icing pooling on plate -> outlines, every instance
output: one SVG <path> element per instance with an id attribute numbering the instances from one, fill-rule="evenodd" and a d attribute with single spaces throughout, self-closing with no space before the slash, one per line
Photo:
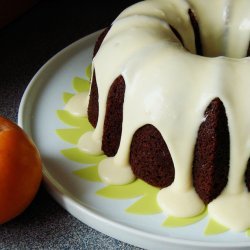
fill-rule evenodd
<path id="1" fill-rule="evenodd" d="M 250 65 L 250 58 L 234 59 L 229 57 L 240 58 L 245 55 L 249 41 L 249 24 L 250 2 L 246 1 L 213 0 L 209 1 L 192 0 L 188 1 L 159 0 L 139 3 L 127 9 L 116 19 L 104 40 L 101 47 L 93 61 L 99 93 L 99 115 L 97 125 L 93 133 L 89 136 L 86 145 L 101 141 L 108 93 L 111 85 L 118 75 L 122 75 L 126 83 L 126 87 L 123 110 L 123 125 L 120 146 L 116 155 L 110 163 L 109 171 L 101 172 L 101 179 L 109 180 L 109 184 L 115 184 L 117 176 L 112 174 L 115 167 L 128 169 L 130 144 L 134 133 L 137 129 L 146 124 L 152 124 L 159 130 L 169 148 L 175 167 L 175 179 L 172 185 L 161 190 L 158 195 L 158 201 L 163 211 L 171 215 L 181 217 L 194 216 L 203 210 L 204 206 L 193 188 L 191 175 L 192 169 L 193 152 L 199 127 L 204 119 L 203 115 L 207 106 L 215 97 L 219 97 L 225 106 L 230 134 L 230 166 L 228 183 L 222 194 L 208 205 L 209 215 L 217 221 L 233 230 L 240 231 L 245 230 L 250 227 L 250 195 L 247 191 L 244 182 L 244 176 L 248 159 L 250 154 L 250 135 L 249 131 L 250 115 L 248 108 L 248 102 L 250 91 L 249 69 Z M 188 13 L 190 7 L 195 14 L 200 27 L 204 54 L 212 58 L 198 56 L 186 51 L 173 33 L 169 25 L 178 30 L 182 37 L 185 48 L 194 53 L 194 36 Z M 223 213 L 229 206 L 233 210 L 229 213 Z M 236 46 L 234 37 L 241 42 Z M 172 207 L 180 207 L 174 211 Z M 237 218 L 230 215 L 237 214 Z M 170 205 L 168 200 L 172 201 Z"/>
<path id="2" fill-rule="evenodd" d="M 88 99 L 89 95 L 86 93 L 88 92 L 82 92 L 75 95 L 71 98 L 70 99 L 65 106 L 65 108 L 63 108 L 72 114 L 76 116 L 87 116 L 87 109 L 89 98 Z"/>

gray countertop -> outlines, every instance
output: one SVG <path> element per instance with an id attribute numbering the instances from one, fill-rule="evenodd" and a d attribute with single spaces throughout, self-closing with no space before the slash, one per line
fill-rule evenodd
<path id="1" fill-rule="evenodd" d="M 23 94 L 30 80 L 42 65 L 55 54 L 62 49 L 73 42 L 95 31 L 105 27 L 110 24 L 115 17 L 127 6 L 138 1 L 115 1 L 111 3 L 100 1 L 91 1 L 87 6 L 85 1 L 53 1 L 45 0 L 39 2 L 30 10 L 16 20 L 0 30 L 0 114 L 16 122 L 17 120 L 18 108 Z M 25 212 L 13 220 L 3 225 L 0 225 L 0 249 L 33 249 L 37 248 L 42 249 L 139 249 L 105 235 L 89 227 L 72 216 L 55 202 L 42 185 L 35 199 Z"/>

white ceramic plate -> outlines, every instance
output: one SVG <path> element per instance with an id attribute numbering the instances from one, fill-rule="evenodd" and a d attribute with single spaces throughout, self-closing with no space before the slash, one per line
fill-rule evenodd
<path id="1" fill-rule="evenodd" d="M 73 162 L 65 158 L 60 152 L 60 150 L 70 147 L 68 143 L 62 141 L 55 133 L 56 129 L 66 127 L 56 116 L 56 111 L 62 109 L 64 105 L 61 97 L 63 92 L 72 92 L 72 87 L 71 82 L 73 77 L 77 76 L 84 77 L 84 69 L 91 61 L 92 52 L 94 44 L 99 32 L 96 32 L 74 43 L 60 52 L 45 64 L 34 77 L 30 83 L 22 99 L 19 111 L 18 122 L 31 137 L 35 142 L 41 153 L 44 165 L 43 173 L 46 186 L 49 191 L 59 204 L 78 219 L 99 231 L 125 242 L 141 247 L 149 249 L 209 249 L 213 248 L 228 249 L 250 249 L 250 238 L 243 233 L 235 233 L 227 232 L 219 235 L 211 236 L 207 236 L 203 235 L 203 230 L 207 222 L 207 218 L 193 225 L 179 228 L 169 228 L 160 226 L 166 217 L 162 214 L 154 215 L 133 215 L 127 213 L 123 210 L 135 200 L 115 200 L 103 198 L 94 193 L 104 185 L 98 183 L 85 181 L 73 174 L 72 171 L 82 168 L 81 164 Z"/>

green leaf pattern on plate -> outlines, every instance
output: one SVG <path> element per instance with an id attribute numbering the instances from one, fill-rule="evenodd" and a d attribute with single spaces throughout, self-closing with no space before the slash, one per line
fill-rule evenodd
<path id="1" fill-rule="evenodd" d="M 156 201 L 156 197 L 159 189 L 151 186 L 141 180 L 138 179 L 130 184 L 118 186 L 108 185 L 97 191 L 97 195 L 114 199 L 133 199 L 137 198 L 135 202 L 126 209 L 127 213 L 140 214 L 154 214 L 162 212 Z M 83 179 L 94 182 L 102 182 L 98 174 L 98 170 L 97 166 L 100 161 L 106 157 L 105 155 L 96 156 L 83 152 L 76 147 L 72 147 L 60 151 L 68 159 L 85 165 L 90 164 L 93 166 L 85 166 L 77 171 L 73 171 L 74 174 Z M 71 144 L 76 145 L 79 139 L 82 134 L 93 129 L 93 128 L 86 117 L 79 117 L 71 115 L 70 113 L 64 110 L 57 110 L 57 116 L 61 121 L 71 127 L 68 129 L 57 129 L 56 134 L 63 140 Z M 167 227 L 183 227 L 198 222 L 207 216 L 207 208 L 200 215 L 188 218 L 179 218 L 170 216 L 163 222 L 162 226 Z M 74 77 L 72 81 L 73 88 L 77 93 L 85 91 L 89 91 L 90 87 L 91 69 L 91 63 L 85 70 L 86 78 L 78 77 Z M 225 227 L 210 219 L 204 231 L 205 235 L 211 235 L 223 233 L 229 230 Z M 65 92 L 62 95 L 63 102 L 66 104 L 74 94 Z M 250 229 L 248 229 L 245 234 L 250 237 Z"/>
<path id="2" fill-rule="evenodd" d="M 75 145 L 77 144 L 79 139 L 82 134 L 86 132 L 86 129 L 82 128 L 74 128 L 70 129 L 57 129 L 56 132 L 59 137 L 65 141 Z"/>
<path id="3" fill-rule="evenodd" d="M 80 150 L 76 147 L 74 148 L 70 148 L 62 150 L 61 151 L 62 154 L 68 159 L 79 163 L 86 164 L 97 164 L 102 160 L 106 158 L 106 156 L 104 155 L 97 156 L 88 154 Z"/>
<path id="4" fill-rule="evenodd" d="M 74 94 L 66 92 L 64 92 L 63 95 L 63 101 L 65 105 L 74 95 Z"/>
<path id="5" fill-rule="evenodd" d="M 91 77 L 92 72 L 91 74 L 92 66 L 92 64 L 90 64 L 86 67 L 85 72 L 86 76 L 89 81 L 90 81 Z"/>
<path id="6" fill-rule="evenodd" d="M 127 212 L 137 214 L 151 214 L 160 213 L 161 211 L 156 201 L 156 196 L 159 190 L 159 189 L 151 186 L 139 179 L 137 179 L 137 180 L 129 184 L 125 185 L 109 185 L 97 191 L 97 194 L 104 197 L 108 198 L 119 199 L 129 199 L 133 198 L 140 197 L 140 199 L 136 201 L 136 202 L 126 209 Z"/>
<path id="7" fill-rule="evenodd" d="M 141 214 L 145 215 L 150 214 L 154 214 L 161 213 L 162 211 L 160 207 L 158 205 L 156 198 L 157 193 L 153 193 L 149 194 L 144 194 L 144 196 L 127 208 L 126 211 L 133 214 Z"/>
<path id="8" fill-rule="evenodd" d="M 180 227 L 185 226 L 196 223 L 197 222 L 203 219 L 207 214 L 207 209 L 205 209 L 202 213 L 198 215 L 193 217 L 183 218 L 176 217 L 172 216 L 168 216 L 166 220 L 163 222 L 163 226 L 174 227 Z"/>
<path id="9" fill-rule="evenodd" d="M 158 194 L 156 193 L 160 190 L 159 189 L 151 186 L 139 179 L 137 179 L 137 180 L 129 184 L 123 185 L 109 185 L 97 191 L 97 194 L 108 198 L 125 199 L 133 198 L 146 194 Z"/>
<path id="10" fill-rule="evenodd" d="M 211 219 L 210 219 L 205 229 L 204 234 L 207 235 L 211 235 L 223 233 L 229 230 L 228 228 L 216 222 L 215 220 Z"/>
<path id="11" fill-rule="evenodd" d="M 75 77 L 72 82 L 74 90 L 79 93 L 80 92 L 88 92 L 90 87 L 90 83 L 89 80 L 83 79 L 85 78 Z"/>
<path id="12" fill-rule="evenodd" d="M 76 175 L 83 179 L 94 182 L 101 182 L 101 180 L 98 174 L 98 172 L 97 165 L 89 167 L 88 167 L 72 172 Z"/>
<path id="13" fill-rule="evenodd" d="M 68 111 L 64 110 L 57 110 L 57 115 L 60 120 L 66 124 L 70 126 L 77 127 L 82 127 L 87 125 L 84 122 L 88 119 L 85 117 L 80 117 L 71 115 Z"/>

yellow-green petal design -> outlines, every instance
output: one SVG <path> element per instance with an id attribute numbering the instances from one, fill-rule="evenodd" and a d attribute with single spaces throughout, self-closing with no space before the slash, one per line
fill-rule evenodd
<path id="1" fill-rule="evenodd" d="M 91 72 L 92 64 L 90 64 L 86 67 L 85 72 L 86 76 L 89 81 L 91 78 Z"/>
<path id="2" fill-rule="evenodd" d="M 69 113 L 68 111 L 64 110 L 57 110 L 57 115 L 60 120 L 64 123 L 71 126 L 76 127 L 83 128 L 87 126 L 92 126 L 89 123 L 87 118 L 85 117 L 81 117 L 75 116 Z"/>
<path id="3" fill-rule="evenodd" d="M 157 193 L 153 194 L 144 195 L 141 199 L 140 199 L 134 203 L 129 207 L 126 210 L 128 213 L 144 215 L 147 215 L 161 213 L 162 211 L 158 204 L 156 200 L 156 197 Z"/>
<path id="4" fill-rule="evenodd" d="M 94 182 L 101 182 L 101 180 L 98 174 L 98 170 L 96 165 L 94 166 L 88 167 L 72 172 L 76 175 L 83 179 Z"/>
<path id="5" fill-rule="evenodd" d="M 90 82 L 87 80 L 83 78 L 78 77 L 74 77 L 73 80 L 73 87 L 76 92 L 88 92 L 90 87 Z"/>
<path id="6" fill-rule="evenodd" d="M 63 140 L 69 143 L 77 145 L 76 144 L 78 143 L 79 139 L 83 133 L 87 132 L 87 131 L 91 130 L 91 126 L 87 126 L 83 128 L 61 129 L 57 129 L 56 131 L 56 134 Z"/>
<path id="7" fill-rule="evenodd" d="M 250 230 L 249 228 L 246 232 L 246 234 L 249 238 L 250 236 Z"/>
<path id="8" fill-rule="evenodd" d="M 153 214 L 161 212 L 161 210 L 158 205 L 156 201 L 156 196 L 159 190 L 159 189 L 151 186 L 143 181 L 139 179 L 137 179 L 137 180 L 129 184 L 123 185 L 109 185 L 97 191 L 97 195 L 103 196 L 107 198 L 118 199 L 127 199 L 139 197 L 141 196 L 141 198 L 125 210 L 127 211 L 127 212 L 135 214 Z"/>
<path id="9" fill-rule="evenodd" d="M 95 155 L 91 155 L 86 153 L 82 151 L 77 148 L 71 148 L 62 150 L 61 149 L 61 153 L 68 159 L 79 163 L 86 164 L 98 164 L 101 160 L 106 158 L 106 156 L 104 155 L 97 156 Z"/>
<path id="10" fill-rule="evenodd" d="M 166 220 L 164 221 L 162 225 L 168 227 L 181 227 L 190 225 L 195 223 L 201 220 L 205 217 L 206 217 L 207 213 L 207 209 L 205 209 L 202 213 L 196 216 L 183 218 L 176 217 L 172 216 L 168 216 Z"/>
<path id="11" fill-rule="evenodd" d="M 210 219 L 205 229 L 204 233 L 205 235 L 209 235 L 220 234 L 225 232 L 229 230 L 228 228 L 220 224 L 214 220 L 212 219 Z"/>
<path id="12" fill-rule="evenodd" d="M 137 179 L 137 180 L 129 184 L 123 185 L 109 185 L 97 191 L 97 194 L 108 198 L 123 199 L 135 198 L 136 197 L 147 194 L 156 194 L 160 190 L 159 189 L 152 186 L 139 179 Z"/>
<path id="13" fill-rule="evenodd" d="M 65 105 L 74 95 L 74 94 L 66 92 L 64 92 L 63 95 L 63 101 Z"/>

